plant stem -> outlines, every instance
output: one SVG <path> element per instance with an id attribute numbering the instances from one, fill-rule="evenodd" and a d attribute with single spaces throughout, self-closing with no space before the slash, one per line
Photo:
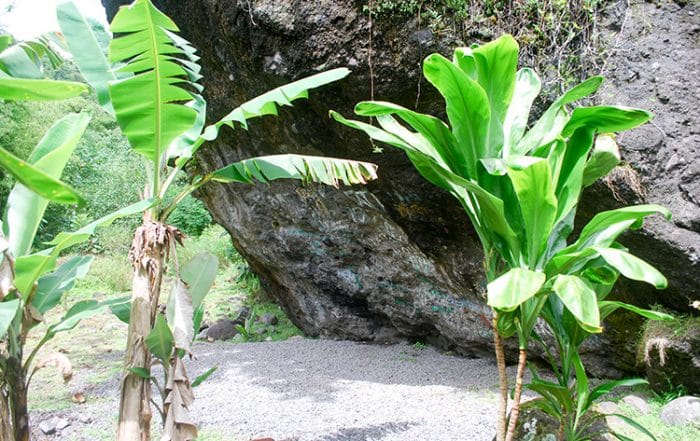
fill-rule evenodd
<path id="1" fill-rule="evenodd" d="M 9 404 L 12 426 L 13 438 L 9 438 L 15 441 L 29 441 L 30 432 L 29 427 L 29 418 L 27 404 L 26 374 L 22 367 L 21 358 L 9 357 L 6 361 L 4 374 L 4 378 L 8 393 L 7 400 Z"/>
<path id="2" fill-rule="evenodd" d="M 0 387 L 0 439 L 5 440 L 11 440 L 13 436 L 12 432 L 12 428 L 9 404 L 8 397 L 6 393 L 7 389 L 7 385 L 3 383 Z"/>
<path id="3" fill-rule="evenodd" d="M 516 378 L 514 399 L 507 431 L 505 441 L 513 441 L 515 434 L 520 408 L 520 403 L 523 384 L 523 379 L 526 365 L 527 353 L 527 349 L 521 348 L 519 354 L 519 358 Z"/>
<path id="4" fill-rule="evenodd" d="M 506 367 L 503 344 L 497 326 L 498 314 L 494 309 L 492 318 L 495 351 L 499 380 L 500 398 L 499 402 L 497 428 L 497 441 L 504 441 L 506 433 L 506 417 L 508 397 L 508 381 L 506 371 Z"/>
<path id="5" fill-rule="evenodd" d="M 125 364 L 125 368 L 143 368 L 150 372 L 151 356 L 145 340 L 153 328 L 164 268 L 165 257 L 169 244 L 162 239 L 161 230 L 165 225 L 153 222 L 145 216 L 143 225 L 136 230 L 130 256 L 134 269 L 131 308 Z M 152 415 L 150 407 L 151 395 L 150 380 L 141 377 L 127 370 L 121 382 L 121 395 L 117 441 L 148 441 L 150 437 L 150 424 Z"/>

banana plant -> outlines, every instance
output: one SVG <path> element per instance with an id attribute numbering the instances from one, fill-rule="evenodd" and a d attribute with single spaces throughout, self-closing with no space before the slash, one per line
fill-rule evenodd
<path id="1" fill-rule="evenodd" d="M 346 69 L 333 69 L 281 86 L 242 104 L 213 124 L 206 126 L 206 100 L 202 97 L 201 74 L 195 49 L 178 34 L 179 30 L 173 21 L 155 7 L 150 0 L 136 0 L 131 5 L 120 7 L 109 28 L 117 36 L 109 42 L 108 56 L 104 54 L 94 29 L 69 2 L 58 7 L 58 18 L 64 37 L 77 65 L 105 108 L 112 111 L 132 148 L 148 160 L 149 178 L 144 187 L 144 197 L 154 197 L 156 201 L 144 215 L 143 225 L 136 230 L 130 254 L 134 270 L 126 359 L 126 370 L 122 385 L 117 439 L 121 441 L 148 440 L 150 436 L 151 371 L 152 354 L 147 341 L 151 335 L 167 335 L 166 325 L 174 337 L 170 356 L 163 352 L 158 357 L 169 369 L 168 379 L 180 379 L 171 387 L 161 408 L 165 415 L 164 440 L 194 439 L 197 431 L 187 413 L 194 397 L 179 353 L 189 353 L 193 319 L 193 291 L 176 267 L 174 295 L 178 298 L 166 310 L 173 309 L 164 320 L 157 311 L 163 274 L 170 259 L 177 263 L 176 244 L 185 238 L 178 229 L 167 224 L 168 217 L 184 197 L 209 182 L 250 184 L 281 179 L 292 179 L 335 186 L 339 184 L 362 184 L 377 178 L 375 165 L 357 161 L 290 154 L 257 157 L 236 162 L 204 175 L 194 175 L 189 186 L 171 198 L 168 192 L 173 182 L 205 142 L 215 140 L 223 126 L 247 128 L 248 119 L 277 114 L 277 108 L 308 96 L 308 90 L 339 80 L 350 72 Z"/>
<path id="2" fill-rule="evenodd" d="M 517 69 L 519 47 L 511 36 L 505 35 L 493 42 L 455 50 L 452 61 L 438 54 L 428 55 L 423 64 L 423 74 L 445 99 L 448 122 L 388 102 L 372 101 L 358 103 L 354 110 L 357 115 L 376 118 L 378 127 L 331 112 L 337 121 L 366 133 L 373 139 L 403 150 L 424 178 L 454 195 L 464 208 L 482 244 L 487 285 L 487 302 L 493 309 L 494 342 L 499 370 L 501 397 L 499 404 L 498 440 L 511 441 L 514 437 L 530 339 L 537 319 L 549 298 L 557 298 L 584 330 L 591 333 L 601 332 L 600 302 L 591 286 L 595 282 L 591 268 L 598 267 L 616 271 L 629 278 L 664 288 L 667 281 L 656 269 L 631 254 L 615 241 L 628 228 L 639 227 L 645 217 L 657 213 L 670 217 L 668 210 L 656 205 L 630 207 L 599 214 L 584 227 L 577 241 L 568 245 L 567 241 L 573 229 L 577 205 L 583 189 L 611 171 L 620 161 L 613 133 L 633 128 L 649 120 L 652 115 L 647 111 L 617 106 L 572 107 L 573 103 L 594 93 L 604 80 L 598 76 L 584 81 L 555 100 L 536 122 L 528 127 L 530 108 L 540 91 L 541 81 L 535 72 L 527 68 Z M 502 340 L 515 335 L 518 339 L 519 351 L 513 406 L 508 422 L 506 414 L 508 391 Z"/>
<path id="3" fill-rule="evenodd" d="M 44 315 L 58 305 L 77 280 L 86 275 L 92 260 L 92 256 L 75 256 L 58 265 L 59 254 L 70 246 L 86 241 L 97 229 L 120 217 L 143 211 L 151 201 L 140 202 L 89 224 L 75 232 L 61 233 L 48 243 L 49 247 L 40 251 L 33 251 L 32 246 L 36 233 L 49 202 L 80 204 L 84 201 L 75 191 L 59 180 L 60 176 L 90 119 L 86 114 L 66 115 L 51 127 L 36 146 L 27 161 L 21 159 L 0 148 L 0 165 L 15 178 L 17 182 L 8 197 L 0 230 L 0 438 L 17 441 L 28 441 L 30 436 L 27 394 L 33 374 L 39 369 L 50 366 L 59 367 L 66 381 L 70 379 L 72 370 L 68 358 L 60 353 L 38 358 L 41 350 L 56 334 L 73 329 L 81 321 L 121 301 L 116 299 L 103 302 L 87 300 L 74 303 L 59 320 L 47 324 Z M 80 83 L 43 79 L 40 57 L 45 56 L 53 61 L 51 48 L 41 46 L 39 42 L 13 44 L 10 37 L 0 37 L 0 98 L 7 100 L 26 99 L 42 101 L 72 97 L 88 90 Z M 44 336 L 31 348 L 26 348 L 28 332 L 41 323 L 45 323 Z M 28 79 L 15 75 L 30 75 Z"/>

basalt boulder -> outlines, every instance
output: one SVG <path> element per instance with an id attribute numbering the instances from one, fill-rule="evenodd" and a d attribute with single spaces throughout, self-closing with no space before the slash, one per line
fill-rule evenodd
<path id="1" fill-rule="evenodd" d="M 347 66 L 354 72 L 347 79 L 313 92 L 310 100 L 280 111 L 280 117 L 252 121 L 249 130 L 224 131 L 218 140 L 198 153 L 196 167 L 204 172 L 253 155 L 297 152 L 372 161 L 379 165 L 379 180 L 366 186 L 339 189 L 279 181 L 266 185 L 208 185 L 198 195 L 208 206 L 215 220 L 227 229 L 236 247 L 260 278 L 263 288 L 281 304 L 294 323 L 310 335 L 367 340 L 421 339 L 474 356 L 491 355 L 490 312 L 484 301 L 485 286 L 480 245 L 461 207 L 451 196 L 424 181 L 400 151 L 386 147 L 382 153 L 363 136 L 328 119 L 329 108 L 350 116 L 355 102 L 374 97 L 439 115 L 445 105 L 435 90 L 421 78 L 420 61 L 435 51 L 449 55 L 456 46 L 497 36 L 484 34 L 478 28 L 461 35 L 429 26 L 417 16 L 370 19 L 361 0 L 264 0 L 242 1 L 204 0 L 193 2 L 163 0 L 155 2 L 181 26 L 183 35 L 200 51 L 209 116 L 218 118 L 243 101 L 286 82 L 330 68 Z M 582 221 L 596 210 L 643 201 L 665 204 L 677 215 L 671 223 L 654 220 L 622 241 L 669 276 L 669 289 L 659 292 L 637 283 L 622 282 L 616 295 L 644 306 L 655 303 L 686 312 L 690 301 L 700 297 L 700 169 L 698 165 L 698 42 L 698 7 L 692 3 L 659 1 L 630 5 L 610 2 L 598 19 L 607 86 L 599 96 L 600 101 L 645 107 L 658 115 L 654 123 L 619 138 L 627 166 L 588 192 L 582 205 Z M 610 320 L 606 334 L 591 341 L 586 350 L 594 372 L 611 375 L 634 367 L 635 338 L 640 321 L 621 313 Z M 118 2 L 103 0 L 111 17 Z"/>

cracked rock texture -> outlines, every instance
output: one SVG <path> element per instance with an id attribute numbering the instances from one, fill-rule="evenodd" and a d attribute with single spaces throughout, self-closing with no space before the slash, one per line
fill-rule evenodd
<path id="1" fill-rule="evenodd" d="M 435 91 L 420 77 L 420 61 L 431 52 L 450 54 L 460 41 L 447 33 L 435 34 L 415 19 L 374 21 L 371 27 L 360 0 L 262 0 L 240 1 L 204 0 L 193 2 L 163 0 L 155 2 L 181 26 L 183 35 L 200 50 L 210 118 L 219 118 L 238 104 L 276 86 L 325 69 L 346 66 L 353 70 L 351 77 L 313 93 L 310 101 L 280 111 L 280 118 L 263 118 L 250 123 L 250 130 L 224 130 L 219 140 L 197 154 L 197 168 L 207 171 L 253 155 L 298 152 L 373 161 L 379 164 L 379 180 L 367 186 L 337 189 L 279 181 L 267 186 L 209 185 L 200 194 L 216 221 L 228 229 L 235 245 L 261 279 L 263 288 L 283 306 L 291 319 L 309 335 L 390 342 L 405 337 L 425 340 L 467 355 L 490 356 L 492 335 L 488 325 L 489 310 L 483 300 L 485 284 L 481 268 L 481 248 L 457 200 L 422 180 L 401 152 L 388 147 L 379 155 L 364 136 L 334 123 L 326 116 L 329 108 L 351 116 L 354 103 L 372 96 L 440 115 L 444 104 Z M 670 288 L 660 292 L 633 282 L 620 283 L 616 296 L 643 306 L 655 303 L 687 312 L 689 302 L 700 297 L 700 170 L 698 163 L 698 59 L 698 6 L 692 2 L 612 3 L 599 18 L 608 57 L 604 74 L 609 79 L 598 100 L 646 108 L 657 114 L 654 123 L 619 138 L 628 165 L 588 193 L 582 205 L 582 220 L 600 209 L 644 201 L 666 205 L 676 214 L 673 222 L 652 221 L 641 230 L 625 237 L 623 243 L 667 274 Z M 635 343 L 640 320 L 624 314 L 615 314 L 607 325 L 607 333 L 585 347 L 593 373 L 614 375 L 634 368 Z M 105 0 L 110 17 L 117 2 Z"/>

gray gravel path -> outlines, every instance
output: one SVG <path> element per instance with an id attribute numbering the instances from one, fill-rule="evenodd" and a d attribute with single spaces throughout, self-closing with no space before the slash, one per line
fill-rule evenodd
<path id="1" fill-rule="evenodd" d="M 417 348 L 411 345 L 371 345 L 345 341 L 292 339 L 287 341 L 243 344 L 219 343 L 197 343 L 193 349 L 198 358 L 186 364 L 191 379 L 215 365 L 220 367 L 208 380 L 194 390 L 197 397 L 192 411 L 202 433 L 202 441 L 244 441 L 267 437 L 280 441 L 491 441 L 495 432 L 495 416 L 497 404 L 497 371 L 492 360 L 470 359 L 442 354 L 432 348 Z M 88 403 L 61 411 L 32 413 L 32 424 L 55 417 L 67 418 L 71 423 L 69 427 L 50 436 L 35 432 L 36 440 L 102 441 L 112 439 L 117 416 L 119 380 L 115 378 L 87 390 Z M 151 439 L 159 440 L 157 427 Z"/>
<path id="2" fill-rule="evenodd" d="M 354 441 L 491 440 L 495 432 L 495 415 L 497 403 L 497 373 L 493 361 L 443 355 L 431 348 L 419 349 L 409 345 L 378 346 L 344 341 L 316 340 L 290 340 L 292 341 L 233 345 L 224 343 L 199 345 L 196 350 L 199 359 L 191 365 L 192 374 L 202 373 L 208 366 L 219 365 L 218 371 L 195 391 L 198 397 L 193 414 L 203 428 L 215 428 L 237 440 L 270 437 L 276 440 L 315 441 Z"/>

